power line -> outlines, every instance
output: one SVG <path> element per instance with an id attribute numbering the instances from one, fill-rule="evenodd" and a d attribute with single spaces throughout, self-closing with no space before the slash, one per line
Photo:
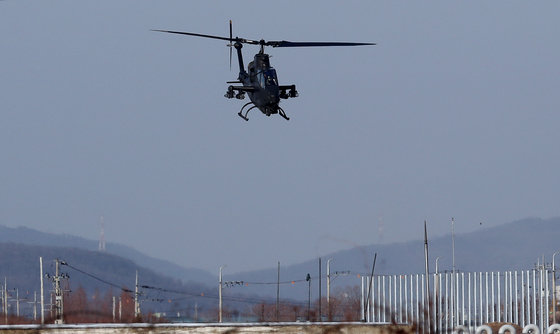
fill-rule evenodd
<path id="1" fill-rule="evenodd" d="M 218 299 L 219 296 L 211 294 L 196 294 L 183 291 L 168 289 L 164 288 L 145 285 L 140 286 L 144 289 L 148 289 L 177 294 L 185 295 L 191 297 L 203 298 Z M 233 302 L 241 302 L 245 303 L 254 304 L 266 303 L 270 301 L 269 299 L 260 298 L 256 298 L 240 297 L 227 296 L 222 299 Z M 288 301 L 284 301 L 285 304 L 298 305 L 303 305 L 303 302 Z M 187 299 L 187 298 L 172 299 L 177 300 Z"/>
<path id="2" fill-rule="evenodd" d="M 121 290 L 128 293 L 133 293 L 133 291 L 120 286 L 116 284 L 103 279 L 75 267 L 69 264 L 65 261 L 62 261 L 61 264 L 67 266 L 72 269 L 90 277 L 101 282 Z"/>
<path id="3" fill-rule="evenodd" d="M 219 299 L 217 295 L 203 293 L 195 293 L 172 289 L 146 285 L 139 286 L 143 289 L 153 290 L 163 292 L 177 294 L 187 296 L 183 298 L 178 298 L 170 299 L 175 301 L 184 300 L 191 298 L 198 298 Z M 125 288 L 87 272 L 69 264 L 65 260 L 60 263 L 67 266 L 72 269 L 107 285 L 114 287 L 128 293 L 134 293 L 134 291 Z M 270 299 L 259 298 L 239 297 L 227 296 L 222 299 L 232 302 L 239 302 L 252 304 L 269 303 Z M 231 283 L 242 282 L 244 286 L 253 285 L 275 285 L 279 282 L 255 282 L 235 281 Z M 304 306 L 305 302 L 290 301 L 284 300 L 283 303 L 285 304 L 297 306 Z M 280 282 L 280 284 L 292 284 L 306 282 L 305 278 L 298 280 L 293 280 Z M 156 298 L 153 302 L 162 302 L 169 299 Z M 317 277 L 312 277 L 312 279 L 317 279 Z"/>

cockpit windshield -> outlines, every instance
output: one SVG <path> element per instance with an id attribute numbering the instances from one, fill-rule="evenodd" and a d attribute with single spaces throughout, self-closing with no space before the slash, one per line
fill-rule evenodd
<path id="1" fill-rule="evenodd" d="M 276 72 L 275 69 L 269 68 L 258 73 L 257 75 L 260 87 L 276 86 L 278 85 Z"/>

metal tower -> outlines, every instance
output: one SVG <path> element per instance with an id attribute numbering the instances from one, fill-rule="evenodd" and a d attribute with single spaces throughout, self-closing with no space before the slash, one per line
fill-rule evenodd
<path id="1" fill-rule="evenodd" d="M 104 252 L 106 249 L 105 237 L 104 228 L 104 218 L 102 215 L 100 218 L 100 230 L 99 247 L 99 251 Z"/>

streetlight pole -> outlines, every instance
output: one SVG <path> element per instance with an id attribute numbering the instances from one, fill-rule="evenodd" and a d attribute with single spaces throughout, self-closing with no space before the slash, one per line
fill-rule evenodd
<path id="1" fill-rule="evenodd" d="M 454 328 L 455 320 L 455 283 L 456 279 L 455 274 L 455 248 L 454 227 L 454 219 L 452 216 L 451 220 L 451 224 L 452 244 L 452 269 L 451 290 L 451 317 L 453 326 Z"/>
<path id="2" fill-rule="evenodd" d="M 558 251 L 554 253 L 552 257 L 552 267 L 553 281 L 552 279 L 553 287 L 553 324 L 557 323 L 556 322 L 556 307 L 557 303 L 556 296 L 556 284 L 555 265 L 555 255 L 559 254 L 560 252 L 560 251 Z"/>
<path id="3" fill-rule="evenodd" d="M 438 277 L 439 271 L 439 266 L 438 264 L 440 257 L 437 257 L 435 263 L 435 284 L 436 288 L 435 295 L 436 293 L 436 298 L 437 300 L 437 296 L 439 285 L 439 275 Z"/>
<path id="4" fill-rule="evenodd" d="M 451 220 L 452 236 L 452 269 L 454 275 L 455 273 L 455 248 L 454 231 L 454 219 L 452 216 Z"/>
<path id="5" fill-rule="evenodd" d="M 436 257 L 435 264 L 435 279 L 434 277 L 435 283 L 435 298 L 434 305 L 435 309 L 434 310 L 434 314 L 436 314 L 434 321 L 434 328 L 440 328 L 436 325 L 438 324 L 439 315 L 438 311 L 439 311 L 440 296 L 438 295 L 440 282 L 439 281 L 439 266 L 438 264 L 440 257 Z"/>
<path id="6" fill-rule="evenodd" d="M 40 294 L 41 308 L 41 325 L 45 324 L 44 323 L 44 290 L 43 277 L 44 279 L 43 272 L 43 258 L 41 257 L 39 257 L 40 267 L 40 290 L 41 296 Z"/>

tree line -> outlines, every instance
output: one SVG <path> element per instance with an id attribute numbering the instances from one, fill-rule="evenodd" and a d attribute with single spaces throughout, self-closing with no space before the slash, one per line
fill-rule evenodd
<path id="1" fill-rule="evenodd" d="M 88 293 L 84 287 L 80 286 L 73 290 L 66 289 L 63 296 L 63 318 L 65 323 L 72 324 L 97 323 L 147 323 L 170 322 L 218 322 L 218 316 L 217 299 L 215 307 L 198 307 L 197 303 L 177 303 L 172 299 L 160 299 L 159 303 L 165 303 L 165 312 L 157 312 L 144 306 L 150 305 L 152 309 L 157 303 L 143 303 L 140 297 L 142 309 L 139 315 L 135 317 L 134 302 L 134 294 L 131 290 L 123 288 L 115 294 L 112 288 L 102 291 L 98 289 Z M 335 289 L 328 301 L 326 297 L 308 302 L 304 301 L 291 301 L 281 300 L 277 305 L 276 301 L 226 302 L 222 311 L 223 322 L 257 322 L 338 321 L 361 321 L 361 293 L 358 286 Z M 13 312 L 13 306 L 9 306 L 9 312 L 1 317 L 0 324 L 40 324 L 40 315 L 36 314 L 31 315 L 29 311 L 23 316 L 16 316 Z M 53 296 L 46 298 L 45 317 L 45 324 L 53 323 L 55 318 L 54 301 Z M 319 303 L 321 307 L 321 311 L 319 316 Z"/>

